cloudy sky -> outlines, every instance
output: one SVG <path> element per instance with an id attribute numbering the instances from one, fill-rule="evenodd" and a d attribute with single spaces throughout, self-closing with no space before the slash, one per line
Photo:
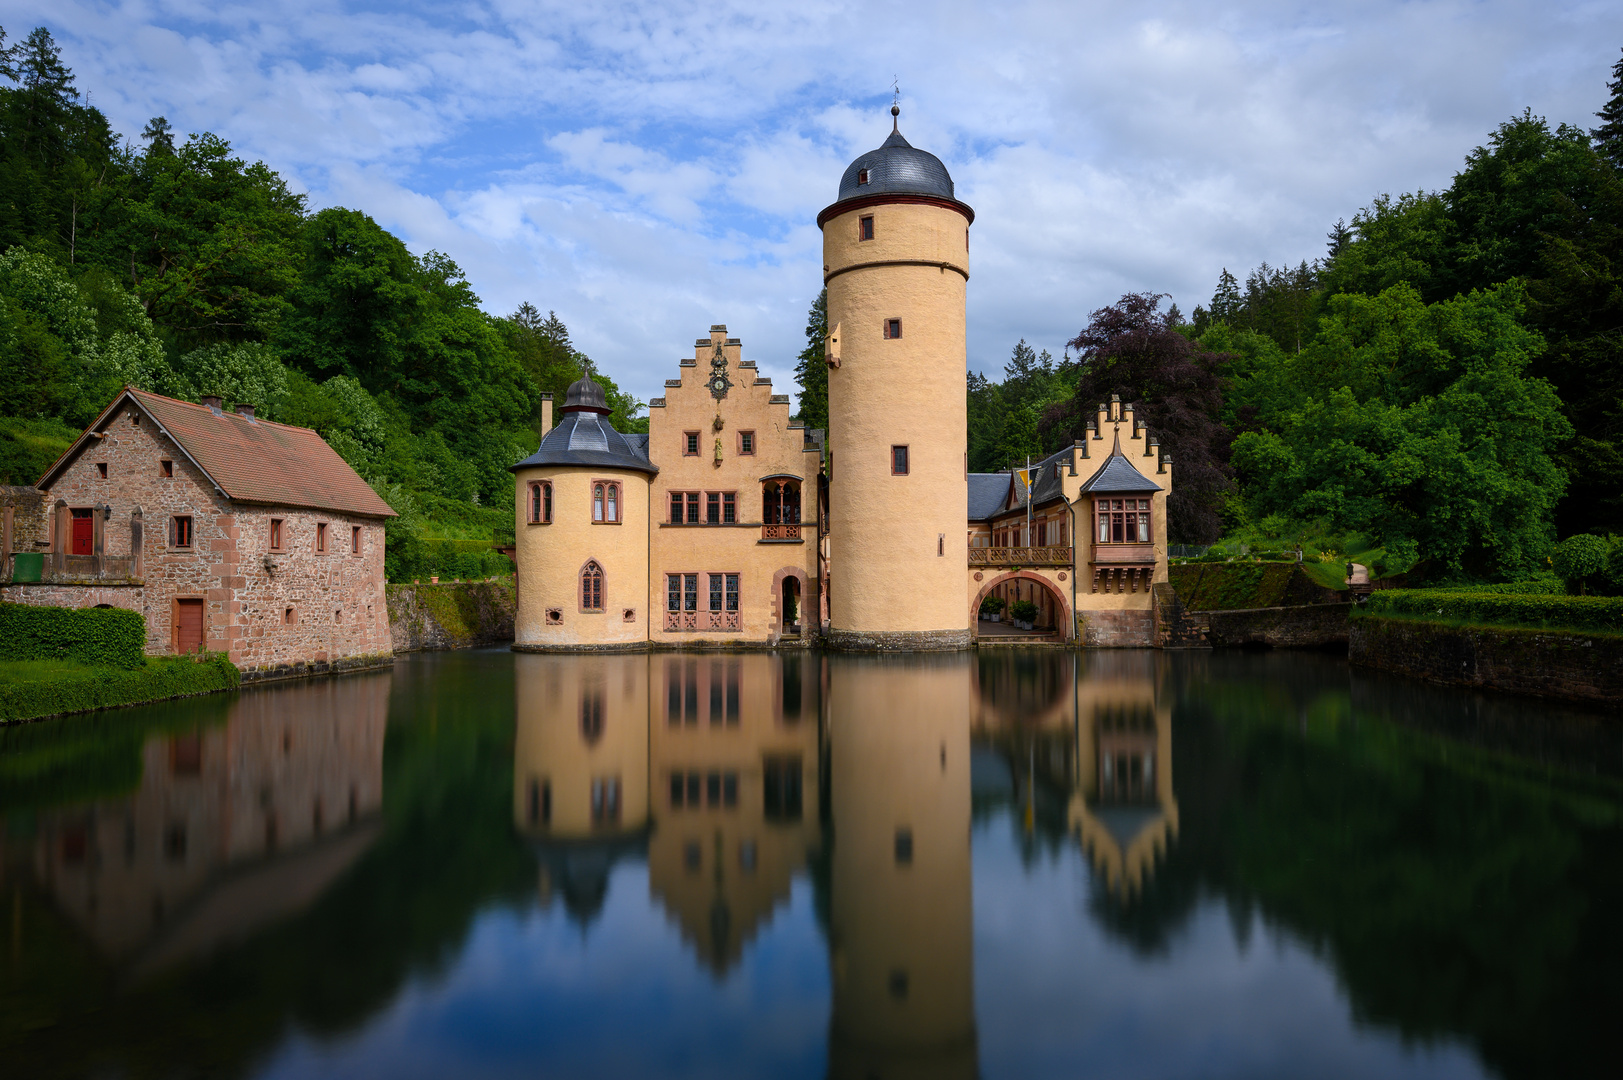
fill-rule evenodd
<path id="1" fill-rule="evenodd" d="M 901 83 L 904 135 L 942 158 L 977 215 L 969 297 L 969 362 L 995 375 L 1019 337 L 1058 355 L 1092 310 L 1131 290 L 1169 292 L 1186 313 L 1210 296 L 1218 272 L 1320 256 L 1326 230 L 1382 192 L 1440 187 L 1499 122 L 1523 110 L 1590 127 L 1623 42 L 1623 5 L 1612 2 L 1207 3 L 1108 3 L 668 2 L 317 3 L 294 0 L 0 0 L 0 22 L 13 40 L 47 25 L 91 99 L 127 134 L 161 113 L 181 132 L 212 130 L 283 173 L 318 206 L 364 209 L 420 253 L 437 247 L 461 263 L 489 311 L 506 314 L 524 299 L 560 313 L 580 346 L 625 387 L 647 399 L 712 322 L 722 322 L 781 387 L 789 384 L 808 305 L 821 286 L 817 211 L 832 201 L 843 165 L 887 135 L 892 78 Z"/>

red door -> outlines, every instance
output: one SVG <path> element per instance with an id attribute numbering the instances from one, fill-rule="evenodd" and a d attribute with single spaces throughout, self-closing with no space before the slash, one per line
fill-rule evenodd
<path id="1" fill-rule="evenodd" d="M 93 555 L 93 525 L 92 510 L 73 510 L 70 554 L 77 555 Z"/>
<path id="2" fill-rule="evenodd" d="M 183 654 L 196 652 L 201 649 L 204 641 L 203 626 L 203 601 L 199 599 L 182 599 L 177 601 L 178 608 L 177 613 L 176 642 L 178 652 Z"/>

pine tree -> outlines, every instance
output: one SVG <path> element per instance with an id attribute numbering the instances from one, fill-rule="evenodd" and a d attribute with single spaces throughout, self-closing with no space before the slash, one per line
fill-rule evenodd
<path id="1" fill-rule="evenodd" d="M 142 132 L 142 139 L 149 144 L 148 153 L 173 156 L 175 150 L 173 138 L 173 129 L 165 117 L 159 116 L 149 120 Z"/>
<path id="2" fill-rule="evenodd" d="M 1614 168 L 1623 169 L 1623 58 L 1612 67 L 1613 79 L 1607 84 L 1612 96 L 1596 116 L 1604 122 L 1591 131 L 1597 153 L 1612 164 Z"/>
<path id="3" fill-rule="evenodd" d="M 796 378 L 800 387 L 798 419 L 809 429 L 826 429 L 828 425 L 828 369 L 826 361 L 826 341 L 829 330 L 827 322 L 827 291 L 825 287 L 810 307 L 805 328 L 806 345 L 798 357 L 795 369 Z"/>
<path id="4" fill-rule="evenodd" d="M 1354 232 L 1347 227 L 1344 219 L 1339 218 L 1332 229 L 1327 235 L 1328 243 L 1328 258 L 1334 260 L 1342 251 L 1354 238 Z"/>
<path id="5" fill-rule="evenodd" d="M 1215 322 L 1231 323 L 1238 318 L 1243 308 L 1243 302 L 1236 279 L 1225 267 L 1222 272 L 1209 309 L 1210 318 Z"/>

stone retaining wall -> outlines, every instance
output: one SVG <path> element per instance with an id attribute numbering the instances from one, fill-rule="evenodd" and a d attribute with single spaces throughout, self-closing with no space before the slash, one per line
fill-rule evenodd
<path id="1" fill-rule="evenodd" d="M 1349 656 L 1354 664 L 1439 683 L 1599 704 L 1615 709 L 1623 706 L 1623 637 L 1548 630 L 1501 627 L 1466 627 L 1361 614 L 1350 621 Z"/>
<path id="2" fill-rule="evenodd" d="M 1111 611 L 1083 610 L 1077 614 L 1079 642 L 1083 648 L 1116 648 L 1151 647 L 1156 644 L 1155 612 L 1150 608 Z"/>
<path id="3" fill-rule="evenodd" d="M 947 651 L 972 648 L 972 633 L 968 630 L 881 632 L 848 631 L 831 629 L 825 634 L 824 643 L 827 648 L 840 651 L 877 652 Z"/>
<path id="4" fill-rule="evenodd" d="M 1341 603 L 1251 609 L 1195 612 L 1192 617 L 1207 623 L 1207 640 L 1212 647 L 1264 646 L 1278 648 L 1321 648 L 1347 645 L 1349 638 L 1349 614 L 1354 605 Z"/>
<path id="5" fill-rule="evenodd" d="M 488 581 L 386 586 L 386 595 L 394 653 L 428 650 L 440 650 L 513 642 L 517 596 L 512 578 Z"/>

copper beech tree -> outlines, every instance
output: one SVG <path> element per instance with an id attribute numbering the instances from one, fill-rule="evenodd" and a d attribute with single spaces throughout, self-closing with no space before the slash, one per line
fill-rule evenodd
<path id="1" fill-rule="evenodd" d="M 1042 417 L 1045 444 L 1086 437 L 1086 421 L 1114 395 L 1135 406 L 1137 418 L 1145 421 L 1176 469 L 1176 482 L 1168 503 L 1168 538 L 1179 543 L 1212 543 L 1221 535 L 1220 507 L 1232 484 L 1227 454 L 1232 435 L 1219 418 L 1223 404 L 1224 370 L 1229 355 L 1210 352 L 1178 330 L 1176 308 L 1160 310 L 1165 294 L 1128 293 L 1115 304 L 1092 312 L 1087 327 L 1067 344 L 1077 354 L 1073 366 L 1077 389 L 1074 398 L 1049 407 Z"/>

